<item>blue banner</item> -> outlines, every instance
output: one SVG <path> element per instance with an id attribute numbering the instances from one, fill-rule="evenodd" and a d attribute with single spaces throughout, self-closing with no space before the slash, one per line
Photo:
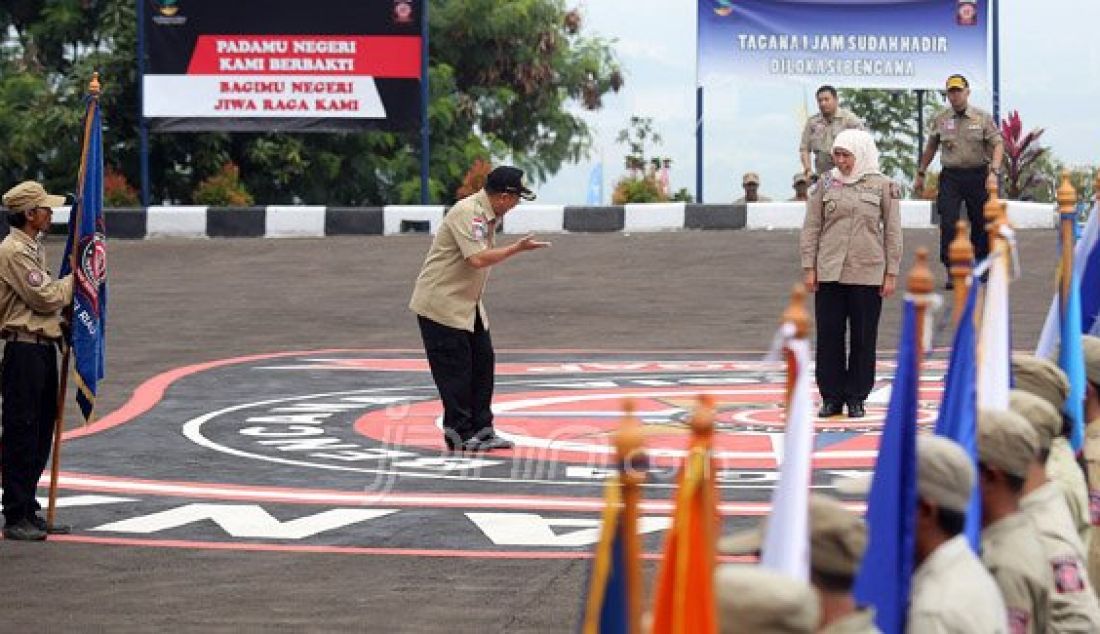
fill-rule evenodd
<path id="1" fill-rule="evenodd" d="M 816 86 L 824 84 L 852 88 L 943 89 L 947 77 L 957 72 L 967 77 L 973 89 L 983 89 L 989 86 L 988 54 L 989 0 L 698 0 L 698 75 L 701 85 L 732 80 L 749 81 L 796 81 Z"/>
<path id="2" fill-rule="evenodd" d="M 102 128 L 97 95 L 87 98 L 83 149 L 78 182 L 78 197 L 70 213 L 69 236 L 60 270 L 61 277 L 73 272 L 73 307 L 70 344 L 74 358 L 77 402 L 86 421 L 93 417 L 98 381 L 104 377 L 105 354 L 104 346 L 107 309 L 106 250 L 103 210 L 103 169 Z"/>

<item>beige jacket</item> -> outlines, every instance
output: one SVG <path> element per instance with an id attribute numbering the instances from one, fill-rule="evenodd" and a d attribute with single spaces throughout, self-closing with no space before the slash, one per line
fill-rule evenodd
<path id="1" fill-rule="evenodd" d="M 489 321 L 481 300 L 487 283 L 490 267 L 476 268 L 467 262 L 467 258 L 493 247 L 497 220 L 486 191 L 482 190 L 457 202 L 446 215 L 430 248 L 416 282 L 409 308 L 417 314 L 449 327 L 474 332 L 476 314 L 480 312 L 484 328 L 489 329 Z"/>
<path id="2" fill-rule="evenodd" d="M 902 238 L 897 185 L 884 175 L 868 175 L 851 185 L 846 185 L 826 174 L 821 180 L 809 198 L 800 241 L 802 268 L 816 270 L 817 281 L 876 286 L 882 285 L 885 274 L 898 275 L 902 250 Z"/>
<path id="3" fill-rule="evenodd" d="M 55 339 L 62 337 L 60 310 L 71 303 L 73 290 L 71 274 L 60 280 L 53 280 L 46 266 L 44 249 L 38 241 L 20 230 L 13 228 L 0 244 L 0 330 L 20 331 Z"/>

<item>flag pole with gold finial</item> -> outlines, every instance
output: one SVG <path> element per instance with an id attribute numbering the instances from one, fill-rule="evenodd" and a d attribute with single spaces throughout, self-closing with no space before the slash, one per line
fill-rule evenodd
<path id="1" fill-rule="evenodd" d="M 956 329 L 967 299 L 969 287 L 968 280 L 973 269 L 975 253 L 973 245 L 969 237 L 969 224 L 963 220 L 958 220 L 956 224 L 956 235 L 953 241 L 949 244 L 948 257 L 950 264 L 949 274 L 953 283 L 953 293 L 952 324 Z"/>
<path id="2" fill-rule="evenodd" d="M 919 371 L 924 356 L 927 351 L 925 343 L 926 327 L 926 316 L 933 299 L 934 279 L 928 263 L 929 255 L 928 249 L 920 246 L 915 253 L 915 261 L 907 277 L 907 291 L 914 303 L 916 322 L 916 344 L 917 370 Z"/>
<path id="3" fill-rule="evenodd" d="M 638 529 L 638 513 L 641 496 L 641 485 L 645 482 L 648 463 L 644 448 L 644 435 L 639 421 L 635 415 L 635 404 L 631 398 L 623 401 L 624 419 L 614 439 L 619 463 L 623 506 L 621 520 L 621 535 L 624 545 L 629 623 L 627 631 L 631 634 L 638 634 L 641 630 L 643 607 L 643 579 L 641 569 L 641 547 Z"/>
<path id="4" fill-rule="evenodd" d="M 788 305 L 781 315 L 780 319 L 782 327 L 789 323 L 793 328 L 792 337 L 796 339 L 807 339 L 809 332 L 810 317 L 805 305 L 807 293 L 804 284 L 796 283 L 792 288 Z M 797 366 L 795 354 L 788 346 L 785 350 L 787 371 L 785 404 L 789 410 L 797 372 Z"/>
<path id="5" fill-rule="evenodd" d="M 1059 298 L 1060 310 L 1063 314 L 1066 309 L 1066 302 L 1070 292 L 1073 276 L 1077 193 L 1070 180 L 1070 173 L 1067 169 L 1062 171 L 1060 184 L 1056 191 L 1056 199 L 1058 204 L 1061 250 L 1059 268 Z"/>

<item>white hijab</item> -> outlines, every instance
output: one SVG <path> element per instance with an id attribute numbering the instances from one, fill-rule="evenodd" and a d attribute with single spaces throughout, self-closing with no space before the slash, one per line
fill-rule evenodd
<path id="1" fill-rule="evenodd" d="M 854 155 L 854 164 L 851 174 L 847 176 L 843 175 L 838 168 L 834 167 L 831 171 L 831 177 L 845 184 L 850 185 L 855 183 L 865 176 L 871 174 L 881 174 L 879 163 L 879 152 L 871 134 L 863 130 L 849 129 L 841 132 L 836 136 L 832 147 L 846 150 Z"/>

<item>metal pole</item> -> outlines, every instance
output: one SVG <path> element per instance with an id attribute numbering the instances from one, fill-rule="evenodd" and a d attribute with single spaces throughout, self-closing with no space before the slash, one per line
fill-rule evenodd
<path id="1" fill-rule="evenodd" d="M 138 99 L 140 186 L 141 203 L 143 207 L 149 207 L 150 201 L 149 152 L 148 123 L 144 115 L 144 86 L 145 64 L 145 0 L 136 0 L 137 10 L 137 47 L 138 69 Z"/>
<path id="2" fill-rule="evenodd" d="M 702 85 L 698 85 L 696 95 L 696 203 L 704 203 L 703 192 L 703 105 L 704 93 Z"/>
<path id="3" fill-rule="evenodd" d="M 990 0 L 991 7 L 992 35 L 992 102 L 993 118 L 998 127 L 1000 126 L 1000 51 L 999 32 L 1000 12 L 998 0 Z"/>
<path id="4" fill-rule="evenodd" d="M 430 141 L 428 114 L 429 86 L 429 23 L 428 10 L 429 0 L 421 0 L 421 36 L 422 40 L 421 53 L 421 92 L 420 99 L 421 103 L 420 114 L 421 121 L 420 130 L 421 143 L 420 172 L 420 202 L 425 205 L 429 203 L 429 175 Z"/>
<path id="5" fill-rule="evenodd" d="M 924 119 L 923 115 L 924 101 L 924 89 L 916 89 L 917 101 L 917 134 L 918 138 L 917 149 L 917 164 L 919 170 L 920 164 L 920 158 L 923 152 L 924 146 Z"/>

